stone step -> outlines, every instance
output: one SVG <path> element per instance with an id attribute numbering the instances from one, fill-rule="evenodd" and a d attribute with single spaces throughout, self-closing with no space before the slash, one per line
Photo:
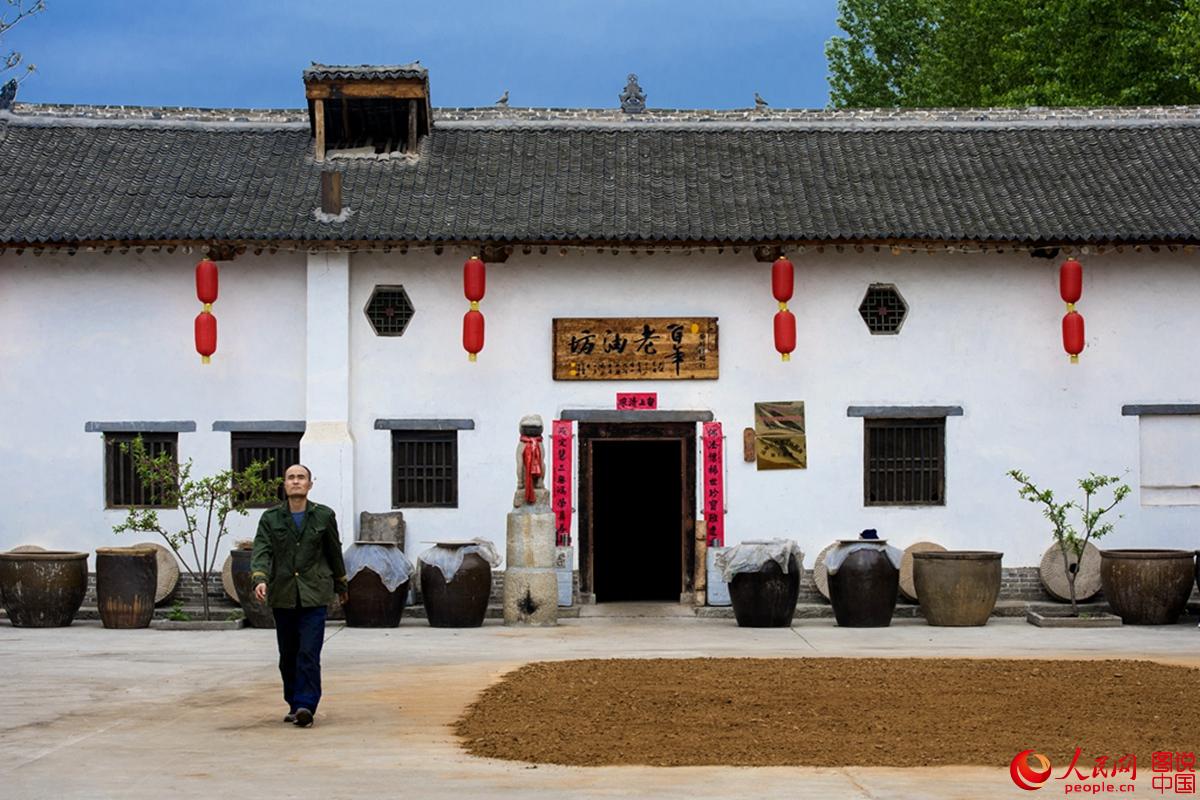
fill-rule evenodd
<path id="1" fill-rule="evenodd" d="M 992 617 L 1023 618 L 1028 610 L 1033 610 L 1042 613 L 1063 611 L 1070 608 L 1069 603 L 1016 600 L 999 600 L 992 612 Z M 825 603 L 798 603 L 793 619 L 821 619 L 834 617 L 832 605 Z M 732 606 L 714 607 L 713 606 L 694 607 L 693 613 L 700 618 L 734 619 Z M 898 603 L 893 614 L 893 619 L 910 619 L 923 617 L 918 604 Z M 1078 608 L 1082 613 L 1112 613 L 1108 603 L 1079 603 Z M 1189 602 L 1186 613 L 1200 617 L 1200 602 Z"/>

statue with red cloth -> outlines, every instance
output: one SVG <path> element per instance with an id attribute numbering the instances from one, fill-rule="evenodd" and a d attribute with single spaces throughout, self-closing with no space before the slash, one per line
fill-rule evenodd
<path id="1" fill-rule="evenodd" d="M 549 505 L 549 490 L 544 487 L 545 468 L 542 441 L 544 426 L 541 415 L 527 415 L 521 419 L 519 427 L 520 433 L 520 442 L 516 450 L 517 472 L 517 490 L 514 496 L 513 507 Z"/>

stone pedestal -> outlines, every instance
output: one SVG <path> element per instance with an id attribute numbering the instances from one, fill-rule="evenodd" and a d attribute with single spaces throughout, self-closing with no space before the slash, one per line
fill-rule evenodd
<path id="1" fill-rule="evenodd" d="M 555 518 L 546 505 L 522 506 L 507 515 L 507 562 L 504 581 L 503 612 L 505 625 L 527 625 L 548 626 L 557 624 L 558 582 L 555 567 Z"/>
<path id="2" fill-rule="evenodd" d="M 574 562 L 573 547 L 569 546 L 555 547 L 555 566 L 558 588 L 558 607 L 571 607 L 573 603 L 573 566 Z"/>

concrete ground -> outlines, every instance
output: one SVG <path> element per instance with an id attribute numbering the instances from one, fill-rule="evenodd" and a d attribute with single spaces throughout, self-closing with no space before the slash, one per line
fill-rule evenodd
<path id="1" fill-rule="evenodd" d="M 1200 668 L 1200 631 L 1193 620 L 1175 626 L 1080 630 L 1040 629 L 1014 619 L 994 619 L 984 628 L 933 628 L 918 620 L 899 620 L 887 629 L 840 629 L 829 620 L 800 620 L 790 629 L 741 629 L 730 620 L 700 619 L 673 607 L 601 606 L 554 629 L 512 629 L 491 621 L 479 630 L 430 629 L 423 620 L 405 620 L 399 629 L 349 629 L 331 623 L 324 652 L 324 698 L 313 729 L 284 725 L 273 631 L 107 631 L 94 621 L 59 629 L 22 629 L 0 622 L 0 673 L 8 689 L 0 697 L 0 798 L 304 797 L 309 798 L 394 797 L 450 798 L 675 797 L 982 798 L 1026 796 L 1001 768 L 949 767 L 923 769 L 847 768 L 610 767 L 574 768 L 506 762 L 471 757 L 460 750 L 449 727 L 481 689 L 521 663 L 537 660 L 621 657 L 870 657 L 1139 658 Z M 1154 797 L 1147 765 L 1137 778 L 1138 797 Z M 722 731 L 712 730 L 713 747 L 719 749 Z M 1044 787 L 1057 797 L 1062 785 Z"/>

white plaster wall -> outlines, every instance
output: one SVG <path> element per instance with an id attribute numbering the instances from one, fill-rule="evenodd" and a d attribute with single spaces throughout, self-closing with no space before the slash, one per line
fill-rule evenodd
<path id="1" fill-rule="evenodd" d="M 1079 308 L 1088 323 L 1088 348 L 1075 366 L 1061 349 L 1057 263 L 1013 254 L 957 255 L 810 252 L 796 256 L 797 292 L 790 306 L 798 318 L 798 348 L 790 363 L 782 363 L 772 347 L 770 266 L 755 263 L 748 253 L 637 256 L 588 253 L 514 255 L 504 265 L 489 265 L 486 299 L 487 344 L 474 365 L 461 348 L 461 264 L 468 252 L 354 255 L 350 307 L 361 310 L 375 284 L 404 284 L 417 310 L 403 338 L 375 338 L 364 318 L 352 321 L 352 430 L 356 443 L 356 508 L 381 511 L 390 505 L 390 433 L 372 429 L 376 417 L 474 418 L 477 429 L 459 433 L 460 497 L 458 509 L 405 509 L 412 555 L 437 538 L 485 536 L 503 545 L 504 517 L 511 501 L 517 421 L 525 413 L 540 412 L 548 422 L 566 408 L 614 408 L 616 391 L 657 391 L 662 409 L 709 409 L 724 423 L 727 440 L 727 543 L 765 535 L 796 538 L 810 558 L 829 541 L 873 526 L 902 546 L 922 538 L 952 547 L 1003 550 L 1006 566 L 1037 564 L 1051 537 L 1038 509 L 1018 499 L 1007 469 L 1022 468 L 1040 483 L 1065 493 L 1090 470 L 1123 473 L 1135 489 L 1107 546 L 1200 547 L 1200 508 L 1141 507 L 1138 496 L 1138 419 L 1121 415 L 1122 403 L 1200 402 L 1200 372 L 1193 351 L 1200 324 L 1192 310 L 1200 300 L 1200 259 L 1178 253 L 1085 255 L 1085 289 Z M 672 316 L 719 316 L 721 377 L 718 381 L 558 382 L 551 380 L 551 318 L 557 316 Z M 935 507 L 863 507 L 863 420 L 845 416 L 849 405 L 962 405 L 965 415 L 946 419 L 946 506 Z M 741 430 L 753 426 L 753 402 L 796 399 L 806 401 L 809 469 L 763 472 L 741 461 Z M 899 336 L 870 336 L 856 310 L 871 282 L 895 282 L 911 309 Z"/>
<path id="2" fill-rule="evenodd" d="M 178 434 L 181 458 L 193 457 L 198 474 L 229 467 L 230 434 L 212 432 L 213 420 L 305 419 L 305 264 L 303 255 L 245 256 L 220 264 L 220 296 L 213 309 L 218 321 L 218 351 L 207 366 L 194 351 L 193 320 L 201 308 L 195 294 L 194 267 L 200 255 L 135 254 L 13 255 L 0 256 L 0 406 L 4 414 L 0 443 L 0 488 L 6 512 L 0 516 L 0 550 L 31 542 L 47 547 L 88 550 L 154 538 L 135 534 L 113 535 L 111 527 L 125 516 L 120 510 L 104 511 L 104 474 L 102 434 L 84 432 L 85 421 L 195 420 L 197 432 Z M 233 521 L 234 538 L 252 537 L 258 514 L 252 510 L 250 517 Z M 178 513 L 165 513 L 164 521 L 178 522 Z"/>
<path id="3" fill-rule="evenodd" d="M 538 412 L 549 422 L 565 408 L 613 408 L 616 391 L 657 391 L 663 409 L 710 409 L 726 427 L 728 463 L 728 542 L 769 535 L 797 538 L 810 559 L 829 540 L 873 526 L 901 545 L 928 537 L 951 547 L 1001 549 L 1009 566 L 1037 564 L 1050 536 L 1037 508 L 1019 500 L 1005 470 L 1019 466 L 1044 484 L 1064 491 L 1089 470 L 1124 472 L 1135 488 L 1108 546 L 1200 547 L 1200 508 L 1140 505 L 1138 420 L 1119 413 L 1126 403 L 1200 402 L 1200 371 L 1193 350 L 1200 331 L 1200 260 L 1195 255 L 1132 253 L 1084 256 L 1085 288 L 1079 307 L 1088 323 L 1088 348 L 1076 366 L 1061 351 L 1057 263 L 1016 255 L 796 254 L 798 349 L 790 363 L 781 363 L 771 344 L 770 268 L 742 254 L 518 254 L 488 269 L 487 346 L 473 365 L 461 348 L 461 265 L 467 252 L 450 250 L 351 256 L 351 423 L 356 511 L 389 508 L 390 434 L 373 428 L 377 417 L 473 418 L 477 429 L 459 433 L 460 500 L 458 509 L 407 509 L 410 555 L 436 538 L 486 536 L 501 544 L 513 486 L 517 419 Z M 192 345 L 195 255 L 12 255 L 0 256 L 0 480 L 7 513 L 0 518 L 0 549 L 22 544 L 88 549 L 120 541 L 110 531 L 122 512 L 104 510 L 101 435 L 82 431 L 87 420 L 195 420 L 198 432 L 179 434 L 181 454 L 206 472 L 229 464 L 229 435 L 210 430 L 214 419 L 303 419 L 305 414 L 305 256 L 245 256 L 221 266 L 220 347 L 211 366 L 202 367 Z M 556 382 L 551 379 L 550 319 L 555 316 L 672 316 L 718 316 L 722 375 L 718 381 Z M 947 419 L 946 506 L 866 509 L 862 501 L 862 420 L 845 416 L 848 405 L 962 405 L 965 416 Z M 809 470 L 761 472 L 740 460 L 741 429 L 753 425 L 753 402 L 803 399 L 807 411 Z M 417 308 L 404 337 L 376 338 L 361 311 L 375 283 L 403 283 Z M 870 282 L 895 282 L 911 308 L 899 336 L 869 336 L 856 309 Z M 238 535 L 252 534 L 254 517 L 238 523 Z M 355 526 L 343 519 L 344 540 Z"/>

